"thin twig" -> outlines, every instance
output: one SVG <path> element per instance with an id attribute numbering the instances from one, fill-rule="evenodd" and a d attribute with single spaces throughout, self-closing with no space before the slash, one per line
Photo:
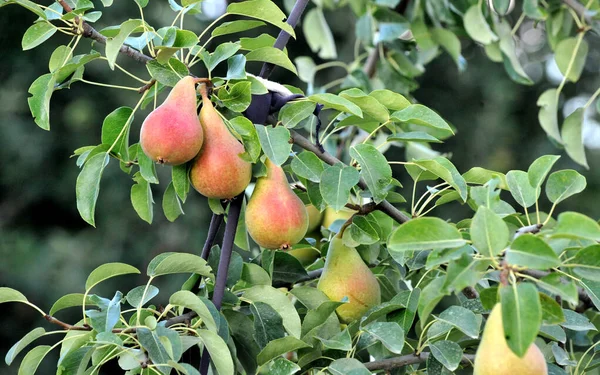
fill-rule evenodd
<path id="1" fill-rule="evenodd" d="M 398 357 L 386 359 L 365 363 L 365 367 L 369 370 L 373 371 L 378 370 L 384 370 L 386 371 L 405 366 L 425 362 L 429 358 L 430 354 L 429 352 L 422 352 L 418 355 L 414 354 L 405 355 Z M 475 355 L 471 354 L 464 354 L 460 362 L 464 365 L 471 365 L 475 359 Z"/>
<path id="2" fill-rule="evenodd" d="M 74 17 L 77 23 L 81 23 L 82 29 L 82 35 L 87 38 L 94 40 L 101 44 L 106 45 L 107 38 L 101 34 L 90 25 L 78 17 Z M 126 55 L 135 60 L 144 64 L 154 59 L 153 58 L 144 54 L 141 52 L 134 49 L 127 45 L 123 45 L 120 49 L 119 52 Z M 65 11 L 67 13 L 68 13 L 74 10 L 63 0 L 58 0 L 59 3 Z"/>
<path id="3" fill-rule="evenodd" d="M 588 13 L 588 9 L 584 5 L 580 3 L 576 0 L 562 0 L 563 3 L 567 6 L 573 9 L 580 17 L 584 18 L 587 23 L 592 23 L 593 19 L 592 20 L 592 15 Z"/>

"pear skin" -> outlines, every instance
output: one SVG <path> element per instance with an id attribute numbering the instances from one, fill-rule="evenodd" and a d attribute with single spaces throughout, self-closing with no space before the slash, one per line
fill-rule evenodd
<path id="1" fill-rule="evenodd" d="M 336 220 L 340 220 L 347 221 L 356 211 L 344 207 L 340 211 L 336 212 L 333 208 L 328 206 L 325 210 L 323 217 L 322 224 L 325 228 L 329 228 Z"/>
<path id="2" fill-rule="evenodd" d="M 306 207 L 309 219 L 308 229 L 307 232 L 312 232 L 319 228 L 323 217 L 323 213 L 318 210 L 314 205 L 310 204 L 305 206 Z"/>
<path id="3" fill-rule="evenodd" d="M 265 163 L 267 175 L 258 179 L 251 197 L 246 208 L 245 217 L 246 226 L 249 234 L 258 245 L 268 249 L 280 249 L 284 250 L 299 242 L 306 235 L 308 224 L 308 214 L 305 206 L 301 199 L 292 191 L 282 168 L 267 159 Z"/>
<path id="4" fill-rule="evenodd" d="M 344 297 L 348 297 L 348 303 L 342 305 L 336 309 L 336 313 L 342 322 L 348 324 L 360 318 L 367 310 L 381 303 L 381 296 L 379 283 L 373 273 L 363 261 L 356 249 L 344 245 L 342 239 L 337 236 L 330 241 L 323 272 L 316 287 L 334 301 L 341 301 Z"/>
<path id="5" fill-rule="evenodd" d="M 185 163 L 193 159 L 199 152 L 203 143 L 203 131 L 196 110 L 196 102 L 195 79 L 190 76 L 186 76 L 175 85 L 164 102 L 149 114 L 143 122 L 140 132 L 140 145 L 144 153 L 152 160 L 159 164 L 178 165 Z"/>
<path id="6" fill-rule="evenodd" d="M 223 199 L 230 199 L 243 192 L 250 182 L 252 175 L 252 164 L 244 160 L 239 156 L 246 151 L 243 146 L 230 132 L 208 97 L 205 88 L 200 88 L 203 104 L 199 116 L 204 132 L 204 145 L 192 163 L 189 176 L 193 187 L 201 194 L 208 198 Z"/>
<path id="7" fill-rule="evenodd" d="M 485 326 L 480 344 L 477 351 L 474 366 L 474 375 L 548 375 L 547 365 L 543 355 L 539 348 L 534 343 L 529 347 L 524 357 L 520 358 L 511 351 L 506 341 L 503 328 L 501 306 L 498 302 L 493 308 L 488 318 Z"/>

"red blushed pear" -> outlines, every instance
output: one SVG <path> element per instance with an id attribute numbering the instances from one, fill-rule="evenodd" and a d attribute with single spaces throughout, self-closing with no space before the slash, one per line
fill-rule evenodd
<path id="1" fill-rule="evenodd" d="M 326 257 L 326 261 L 317 288 L 325 294 L 331 301 L 341 301 L 344 297 L 348 297 L 348 302 L 338 307 L 336 313 L 342 322 L 348 324 L 360 318 L 371 308 L 381 303 L 381 296 L 379 283 L 373 273 L 364 262 L 355 248 L 346 246 L 338 235 L 331 240 Z"/>
<path id="2" fill-rule="evenodd" d="M 223 120 L 214 107 L 207 94 L 205 86 L 201 86 L 200 91 L 203 102 L 199 117 L 204 133 L 204 145 L 192 163 L 189 177 L 194 188 L 201 194 L 208 198 L 223 199 L 230 199 L 242 193 L 250 182 L 252 175 L 252 164 L 244 160 L 239 156 L 246 151 L 242 144 L 231 134 Z"/>
<path id="3" fill-rule="evenodd" d="M 301 240 L 305 236 L 308 226 L 308 214 L 305 206 L 301 199 L 292 191 L 282 168 L 267 159 L 265 164 L 267 171 L 267 176 L 258 178 L 255 188 L 247 206 L 245 214 L 246 227 L 250 235 L 257 244 L 267 249 L 287 249 Z"/>
<path id="4" fill-rule="evenodd" d="M 195 85 L 196 79 L 190 76 L 186 76 L 175 85 L 164 102 L 147 116 L 142 125 L 140 133 L 140 145 L 144 153 L 152 160 L 160 164 L 179 165 L 192 160 L 199 152 L 203 143 L 203 131 L 196 110 L 196 96 Z"/>

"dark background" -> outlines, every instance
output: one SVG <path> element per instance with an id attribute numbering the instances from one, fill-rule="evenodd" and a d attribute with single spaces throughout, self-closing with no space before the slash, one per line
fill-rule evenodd
<path id="1" fill-rule="evenodd" d="M 153 187 L 155 200 L 154 221 L 151 226 L 138 218 L 129 201 L 131 178 L 120 171 L 113 161 L 103 175 L 96 214 L 96 229 L 89 226 L 78 215 L 75 200 L 75 181 L 80 170 L 71 156 L 77 147 L 99 144 L 102 120 L 117 107 L 136 105 L 138 94 L 76 83 L 70 89 L 54 92 L 51 103 L 51 131 L 47 132 L 35 126 L 27 105 L 28 87 L 37 77 L 47 72 L 47 61 L 57 45 L 69 43 L 68 37 L 58 33 L 41 46 L 29 51 L 21 52 L 21 37 L 36 17 L 17 5 L 0 8 L 0 285 L 18 289 L 33 302 L 47 311 L 55 300 L 67 293 L 82 292 L 86 277 L 92 270 L 103 263 L 120 261 L 134 265 L 142 271 L 142 275 L 120 277 L 102 284 L 93 292 L 110 298 L 117 287 L 125 293 L 132 287 L 146 283 L 145 266 L 155 255 L 167 251 L 200 252 L 211 214 L 205 200 L 193 191 L 184 206 L 185 216 L 170 224 L 162 213 L 160 202 L 170 171 L 169 167 L 157 167 L 162 184 Z M 418 79 L 420 88 L 413 93 L 416 99 L 437 111 L 458 129 L 457 135 L 435 149 L 451 154 L 451 159 L 461 173 L 477 166 L 505 172 L 511 169 L 526 169 L 535 158 L 545 154 L 563 155 L 555 168 L 573 168 L 585 175 L 588 181 L 587 191 L 559 205 L 557 211 L 576 210 L 595 218 L 600 217 L 600 206 L 596 200 L 600 191 L 599 150 L 587 152 L 590 170 L 584 170 L 551 144 L 538 124 L 536 100 L 545 89 L 559 85 L 546 76 L 546 65 L 551 56 L 541 33 L 526 57 L 525 67 L 537 84 L 527 87 L 511 82 L 502 66 L 487 59 L 481 48 L 463 38 L 463 53 L 468 63 L 467 71 L 460 73 L 445 53 L 428 65 L 425 74 Z M 9 347 L 27 332 L 38 325 L 53 330 L 36 311 L 23 304 L 3 304 L 0 316 L 0 352 L 2 359 Z M 598 36 L 587 37 L 591 51 L 584 74 L 578 84 L 567 84 L 564 90 L 565 101 L 576 95 L 591 95 L 600 84 Z M 346 10 L 328 18 L 338 44 L 339 60 L 350 61 L 354 34 L 347 26 L 354 23 Z M 110 71 L 105 61 L 95 61 L 86 66 L 85 77 L 90 80 L 137 87 L 139 83 L 117 71 Z M 99 29 L 140 15 L 133 1 L 116 1 L 95 26 Z M 175 15 L 164 1 L 153 1 L 146 9 L 146 20 L 157 28 L 170 23 Z M 156 280 L 164 299 L 184 281 L 184 277 L 174 276 Z M 458 220 L 469 210 L 455 203 L 437 210 L 433 214 Z M 288 46 L 291 57 L 311 54 L 302 35 Z M 145 68 L 121 55 L 117 62 L 144 78 L 148 77 Z M 186 17 L 185 27 L 199 34 L 208 23 L 192 17 Z M 279 68 L 273 78 L 305 88 L 301 82 Z M 137 133 L 147 110 L 138 113 L 132 128 L 132 142 L 137 141 Z M 60 312 L 59 317 L 74 323 L 82 315 L 78 310 Z M 390 159 L 404 160 L 404 149 L 392 148 L 386 154 Z M 17 374 L 18 362 L 9 368 L 1 361 L 0 374 Z M 48 359 L 38 373 L 48 374 L 56 372 Z M 78 46 L 79 54 L 89 51 L 90 41 L 83 39 Z M 408 181 L 403 168 L 394 168 L 395 176 L 402 181 Z M 541 208 L 547 211 L 551 205 L 542 197 Z M 257 75 L 259 68 L 257 64 L 248 66 Z M 410 188 L 406 188 L 403 195 L 410 197 Z M 340 77 L 334 70 L 330 79 Z"/>

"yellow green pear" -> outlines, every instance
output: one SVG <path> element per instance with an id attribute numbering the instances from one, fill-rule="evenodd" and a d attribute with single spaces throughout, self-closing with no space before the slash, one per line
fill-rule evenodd
<path id="1" fill-rule="evenodd" d="M 503 327 L 501 306 L 499 302 L 493 308 L 485 326 L 480 344 L 477 351 L 474 366 L 474 375 L 547 375 L 548 373 L 546 362 L 541 351 L 535 344 L 531 344 L 523 358 L 519 357 L 512 352 L 506 341 Z"/>
<path id="2" fill-rule="evenodd" d="M 341 321 L 347 324 L 361 317 L 367 310 L 381 303 L 381 296 L 379 283 L 373 273 L 363 261 L 356 249 L 344 245 L 341 237 L 337 236 L 330 241 L 323 272 L 316 287 L 334 301 L 340 301 L 346 296 L 349 301 L 337 308 L 336 312 Z"/>
<path id="3" fill-rule="evenodd" d="M 344 207 L 340 211 L 336 212 L 333 208 L 328 206 L 325 210 L 323 217 L 322 224 L 325 228 L 329 228 L 336 220 L 340 220 L 347 221 L 352 215 L 356 213 L 356 211 Z"/>
<path id="4" fill-rule="evenodd" d="M 267 158 L 265 164 L 267 172 L 266 176 L 258 178 L 254 190 L 246 208 L 245 221 L 248 232 L 254 241 L 259 245 L 268 249 L 279 249 L 286 250 L 304 238 L 308 227 L 308 214 L 305 206 L 301 199 L 293 192 L 282 168 L 272 162 Z"/>
<path id="5" fill-rule="evenodd" d="M 319 228 L 323 217 L 323 213 L 318 210 L 314 205 L 310 204 L 309 203 L 306 207 L 308 215 L 309 221 L 307 232 L 311 232 Z"/>

